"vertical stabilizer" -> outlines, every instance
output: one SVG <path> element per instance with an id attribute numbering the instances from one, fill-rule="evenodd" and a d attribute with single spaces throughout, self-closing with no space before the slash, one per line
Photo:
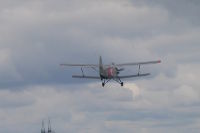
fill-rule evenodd
<path id="1" fill-rule="evenodd" d="M 102 57 L 100 55 L 99 60 L 99 71 L 100 77 L 103 73 L 103 66 Z"/>

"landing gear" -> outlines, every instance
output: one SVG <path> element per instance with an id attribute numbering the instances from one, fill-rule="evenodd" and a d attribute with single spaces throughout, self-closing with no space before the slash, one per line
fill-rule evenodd
<path id="1" fill-rule="evenodd" d="M 102 83 L 102 87 L 106 86 L 105 85 L 105 83 Z"/>
<path id="2" fill-rule="evenodd" d="M 115 78 L 114 80 L 120 84 L 122 87 L 123 85 L 123 83 L 119 77 Z"/>
<path id="3" fill-rule="evenodd" d="M 106 83 L 107 83 L 112 79 L 102 79 L 103 83 L 102 81 L 102 87 L 104 87 Z"/>
<path id="4" fill-rule="evenodd" d="M 112 79 L 117 82 L 122 86 L 124 85 L 124 84 L 119 77 Z"/>
<path id="5" fill-rule="evenodd" d="M 123 82 L 121 82 L 121 86 L 123 86 Z"/>
<path id="6" fill-rule="evenodd" d="M 122 86 L 124 86 L 124 84 L 119 77 L 114 78 L 106 79 L 102 77 L 101 76 L 102 83 L 102 87 L 103 87 L 111 80 L 113 80 L 117 82 Z"/>

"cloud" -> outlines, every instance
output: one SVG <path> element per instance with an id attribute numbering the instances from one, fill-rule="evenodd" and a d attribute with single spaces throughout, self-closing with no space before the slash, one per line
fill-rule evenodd
<path id="1" fill-rule="evenodd" d="M 199 101 L 199 97 L 198 93 L 196 93 L 194 89 L 189 86 L 181 86 L 180 88 L 174 91 L 174 96 L 175 94 L 176 99 L 180 100 L 179 102 L 185 103 L 185 104 L 198 102 Z"/>
<path id="2" fill-rule="evenodd" d="M 76 0 L 72 1 L 68 0 L 28 1 L 21 0 L 17 1 L 1 1 L 0 8 L 0 87 L 0 132 L 8 133 L 15 132 L 35 132 L 39 131 L 42 119 L 46 119 L 49 115 L 52 119 L 53 126 L 57 132 L 106 132 L 199 132 L 199 97 L 200 95 L 198 78 L 199 74 L 199 14 L 199 2 L 195 1 L 149 1 L 143 0 L 139 1 L 131 0 L 120 1 L 112 0 L 93 1 L 89 0 L 84 1 Z M 151 72 L 151 76 L 137 79 L 124 80 L 125 86 L 121 87 L 115 83 L 108 83 L 105 88 L 102 89 L 100 81 L 84 80 L 76 80 L 71 78 L 71 74 L 76 74 L 82 72 L 77 68 L 71 68 L 61 69 L 59 63 L 98 63 L 98 57 L 102 55 L 104 63 L 108 64 L 112 62 L 118 63 L 161 59 L 162 63 L 158 65 L 146 66 L 142 66 L 141 72 Z M 137 67 L 128 67 L 122 74 L 137 73 Z M 97 74 L 85 68 L 86 74 Z"/>
<path id="3" fill-rule="evenodd" d="M 125 88 L 126 88 L 132 91 L 133 98 L 140 96 L 140 90 L 136 84 L 132 83 L 127 83 L 126 85 L 125 83 Z"/>
<path id="4" fill-rule="evenodd" d="M 20 108 L 21 107 L 30 105 L 34 103 L 34 99 L 29 98 L 30 93 L 29 95 L 29 93 L 25 91 L 26 92 L 20 92 L 22 91 L 14 93 L 12 91 L 8 90 L 1 90 L 0 95 L 1 102 L 0 105 L 1 108 L 9 109 L 13 109 L 13 110 L 17 108 Z"/>
<path id="5" fill-rule="evenodd" d="M 3 22 L 1 26 L 3 30 L 0 34 L 2 35 L 1 44 L 1 48 L 10 49 L 13 66 L 17 71 L 23 80 L 15 85 L 42 83 L 52 82 L 57 83 L 73 82 L 70 77 L 65 75 L 71 75 L 71 73 L 61 74 L 63 73 L 58 66 L 60 63 L 69 62 L 98 63 L 97 59 L 99 55 L 121 62 L 128 56 L 134 56 L 133 61 L 142 56 L 143 54 L 143 58 L 151 56 L 151 53 L 145 46 L 133 45 L 134 40 L 130 39 L 137 35 L 138 37 L 138 32 L 145 30 L 147 31 L 159 25 L 163 26 L 167 22 L 168 16 L 167 11 L 157 8 L 150 8 L 146 6 L 141 7 L 131 6 L 128 1 L 124 2 L 115 2 L 111 1 L 107 2 L 87 2 L 80 6 L 76 5 L 76 2 L 62 1 L 64 5 L 67 4 L 66 10 L 54 1 L 47 2 L 33 1 L 26 2 L 20 1 L 21 5 L 19 7 L 18 3 L 11 5 L 4 3 L 9 7 L 6 9 L 2 8 L 1 17 Z M 116 57 L 111 56 L 111 53 L 116 54 Z M 148 16 L 150 16 L 155 19 L 149 19 Z M 51 6 L 55 5 L 52 11 Z M 92 57 L 86 53 L 91 53 Z M 122 57 L 119 53 L 124 53 Z M 149 20 L 149 24 L 145 22 Z"/>
<path id="6" fill-rule="evenodd" d="M 12 55 L 11 56 L 11 51 L 8 49 L 1 49 L 0 52 L 0 69 L 1 77 L 0 75 L 1 82 L 3 85 L 6 81 L 6 83 L 9 83 L 13 81 L 21 81 L 22 79 L 22 78 L 20 74 L 13 65 L 14 65 L 11 57 Z"/>
<path id="7" fill-rule="evenodd" d="M 194 103 L 198 103 L 198 95 L 195 95 L 194 91 L 187 87 L 182 87 L 172 92 L 170 96 L 168 90 L 156 92 L 143 87 L 139 89 L 136 83 L 127 83 L 124 89 L 114 83 L 104 88 L 101 87 L 101 84 L 91 83 L 93 84 L 77 85 L 35 86 L 29 86 L 20 91 L 13 91 L 1 90 L 0 94 L 1 96 L 1 104 L 0 118 L 2 119 L 1 124 L 1 131 L 11 132 L 15 130 L 21 132 L 28 129 L 30 132 L 34 132 L 40 128 L 42 119 L 47 119 L 49 116 L 52 120 L 52 126 L 56 131 L 63 132 L 69 131 L 70 132 L 82 132 L 80 131 L 90 132 L 94 131 L 99 132 L 105 132 L 116 131 L 118 128 L 118 132 L 125 131 L 129 132 L 134 131 L 143 131 L 144 129 L 152 131 L 157 131 L 160 129 L 167 129 L 170 123 L 174 123 L 174 126 L 178 125 L 187 124 L 184 129 L 187 129 L 191 126 L 197 124 L 195 121 L 191 122 L 191 117 L 197 121 L 199 113 L 195 110 L 185 110 L 184 105 L 190 106 Z M 11 131 L 8 131 L 6 127 L 8 127 L 12 125 Z M 130 128 L 132 124 L 135 128 Z M 171 131 L 177 131 L 172 128 Z M 177 120 L 173 120 L 175 116 Z M 192 106 L 197 108 L 198 106 Z M 129 87 L 132 89 L 127 89 Z M 167 99 L 165 98 L 171 96 Z"/>

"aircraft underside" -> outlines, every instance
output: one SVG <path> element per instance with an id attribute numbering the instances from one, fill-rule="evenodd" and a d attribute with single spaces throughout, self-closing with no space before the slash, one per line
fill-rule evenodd
<path id="1" fill-rule="evenodd" d="M 104 87 L 109 81 L 113 80 L 120 84 L 122 87 L 124 84 L 119 77 L 107 77 L 101 76 L 102 86 Z"/>
<path id="2" fill-rule="evenodd" d="M 104 87 L 106 84 L 107 83 L 111 80 L 113 80 L 117 82 L 122 86 L 123 86 L 123 82 L 119 79 L 121 78 L 117 79 L 102 79 L 102 86 Z"/>

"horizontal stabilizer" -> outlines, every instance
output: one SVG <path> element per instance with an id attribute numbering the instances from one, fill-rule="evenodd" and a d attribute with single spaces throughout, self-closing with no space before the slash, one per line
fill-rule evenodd
<path id="1" fill-rule="evenodd" d="M 146 74 L 142 74 L 130 75 L 120 76 L 118 77 L 122 79 L 125 78 L 129 78 L 136 77 L 147 76 L 151 74 L 149 73 L 144 73 Z"/>
<path id="2" fill-rule="evenodd" d="M 72 75 L 73 78 L 80 78 L 93 79 L 100 79 L 100 77 L 96 76 L 90 76 L 78 75 Z"/>

